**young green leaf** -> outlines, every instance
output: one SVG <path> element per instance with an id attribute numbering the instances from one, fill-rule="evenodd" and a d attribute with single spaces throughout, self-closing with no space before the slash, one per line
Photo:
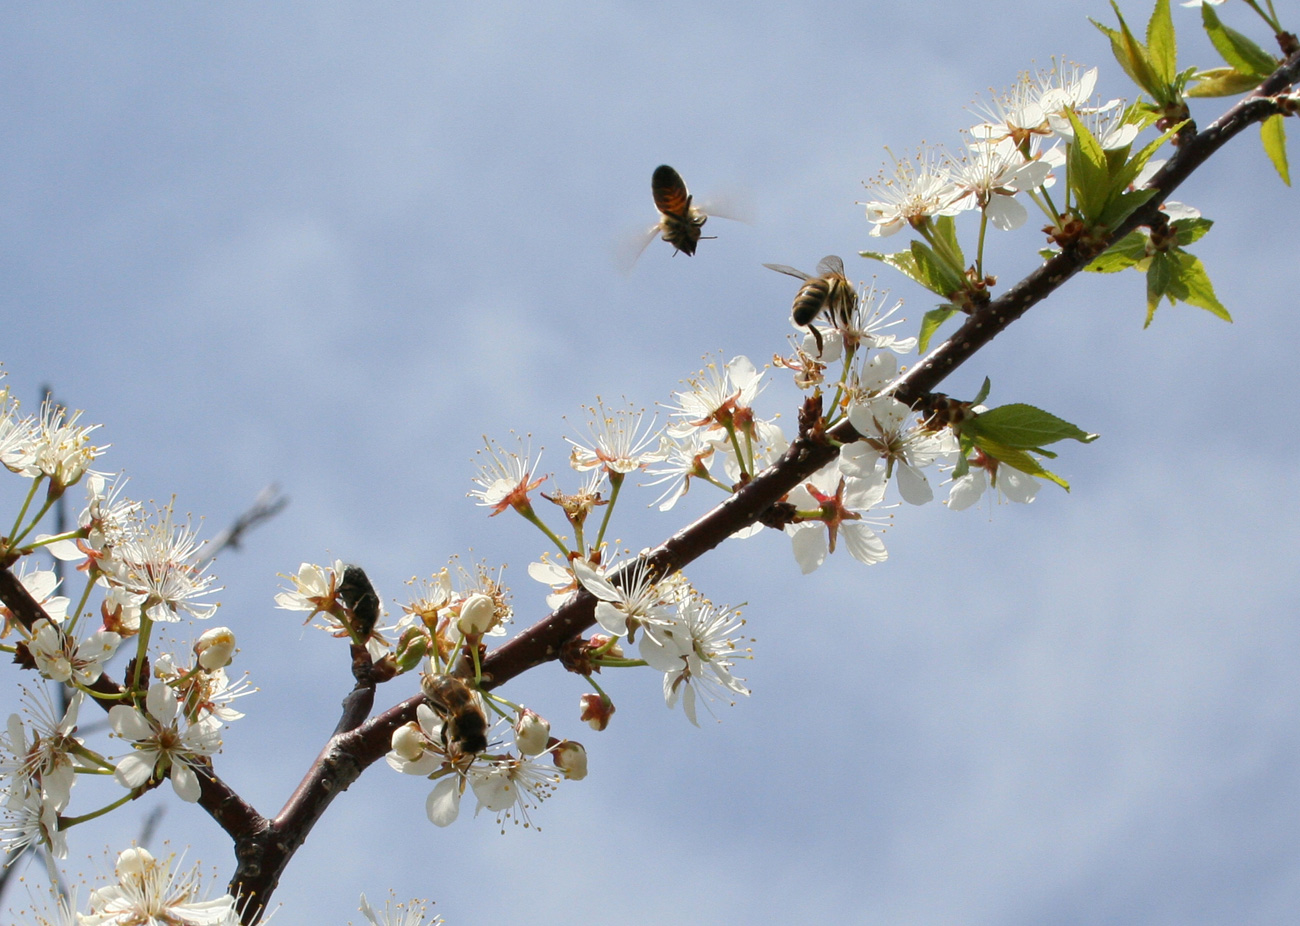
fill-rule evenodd
<path id="1" fill-rule="evenodd" d="M 1146 235 L 1139 231 L 1133 231 L 1114 244 L 1084 268 L 1087 272 L 1112 273 L 1128 269 L 1147 257 L 1146 251 L 1148 239 Z"/>
<path id="2" fill-rule="evenodd" d="M 1007 447 L 992 439 L 979 437 L 974 440 L 975 445 L 988 456 L 1012 468 L 1033 476 L 1047 479 L 1056 483 L 1069 492 L 1069 486 L 1065 480 L 1041 466 L 1039 462 L 1024 451 Z"/>
<path id="3" fill-rule="evenodd" d="M 1157 75 L 1147 50 L 1131 33 L 1117 5 L 1112 1 L 1112 5 L 1121 27 L 1118 32 L 1092 19 L 1093 24 L 1109 38 L 1115 58 L 1125 72 L 1136 84 L 1158 101 L 1163 101 L 1161 90 L 1162 84 Z"/>
<path id="4" fill-rule="evenodd" d="M 1074 193 L 1078 211 L 1085 222 L 1091 226 L 1095 224 L 1109 197 L 1110 189 L 1108 163 L 1102 146 L 1072 110 L 1066 110 L 1074 133 L 1074 139 L 1069 148 L 1067 163 L 1070 190 Z"/>
<path id="5" fill-rule="evenodd" d="M 1205 98 L 1232 96 L 1248 92 L 1260 84 L 1264 78 L 1253 74 L 1244 74 L 1234 68 L 1226 67 L 1199 72 L 1193 77 L 1197 82 L 1187 93 L 1188 97 Z"/>
<path id="6" fill-rule="evenodd" d="M 1203 237 L 1214 224 L 1212 220 L 1201 218 L 1178 219 L 1171 223 L 1171 228 L 1175 234 L 1176 245 L 1183 246 L 1193 243 Z"/>
<path id="7" fill-rule="evenodd" d="M 1286 149 L 1284 118 L 1281 114 L 1275 114 L 1264 121 L 1261 125 L 1261 137 L 1264 149 L 1285 185 L 1290 186 L 1289 171 Z"/>
<path id="8" fill-rule="evenodd" d="M 1175 32 L 1171 14 L 1169 0 L 1158 0 L 1148 23 L 1146 36 L 1150 62 L 1158 78 L 1167 86 L 1173 83 L 1177 73 Z"/>
<path id="9" fill-rule="evenodd" d="M 1181 301 L 1206 310 L 1224 321 L 1231 322 L 1232 319 L 1227 309 L 1220 303 L 1215 294 L 1210 280 L 1200 259 L 1185 251 L 1176 249 L 1170 252 L 1173 258 L 1176 271 L 1168 286 L 1166 294 L 1173 300 Z"/>
<path id="10" fill-rule="evenodd" d="M 1023 403 L 1014 403 L 989 410 L 963 423 L 961 427 L 963 433 L 973 434 L 977 439 L 983 437 L 1009 448 L 1042 452 L 1044 446 L 1065 439 L 1073 439 L 1086 444 L 1096 440 L 1099 435 L 1086 432 L 1074 425 L 1037 407 Z"/>
<path id="11" fill-rule="evenodd" d="M 1279 65 L 1279 61 L 1247 37 L 1222 23 L 1210 4 L 1202 4 L 1201 8 L 1204 27 L 1212 43 L 1225 61 L 1241 73 L 1263 78 L 1272 73 Z"/>
<path id="12" fill-rule="evenodd" d="M 957 313 L 958 309 L 948 306 L 941 306 L 925 313 L 918 338 L 918 353 L 923 354 L 927 351 L 930 340 L 936 331 L 950 318 Z"/>

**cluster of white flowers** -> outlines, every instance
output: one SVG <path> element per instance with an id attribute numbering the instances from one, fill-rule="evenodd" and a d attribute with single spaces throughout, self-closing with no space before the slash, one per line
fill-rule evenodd
<path id="1" fill-rule="evenodd" d="M 193 645 L 194 665 L 181 667 L 176 656 L 162 651 L 152 658 L 152 675 L 126 678 L 126 698 L 112 708 L 108 719 L 114 733 L 130 744 L 125 755 L 101 755 L 75 735 L 82 703 L 125 638 L 138 635 L 143 656 L 158 623 L 211 617 L 218 605 L 199 601 L 215 589 L 191 525 L 178 523 L 169 504 L 148 515 L 142 504 L 123 497 L 123 482 L 113 482 L 88 467 L 104 450 L 88 441 L 96 426 L 85 426 L 48 401 L 37 416 L 21 417 L 8 391 L 0 388 L 0 464 L 33 484 L 11 535 L 0 538 L 1 554 L 20 563 L 14 574 L 43 615 L 33 621 L 1 605 L 0 649 L 13 654 L 16 662 L 50 682 L 74 688 L 60 718 L 45 687 L 25 693 L 23 712 L 11 715 L 0 741 L 0 782 L 4 795 L 0 842 L 8 850 L 42 846 L 55 858 L 66 857 L 66 828 L 103 811 L 65 817 L 77 773 L 112 774 L 122 786 L 140 792 L 170 777 L 175 792 L 185 801 L 196 801 L 202 792 L 198 771 L 221 746 L 220 727 L 242 715 L 228 705 L 249 690 L 244 681 L 232 684 L 225 671 L 234 651 L 234 635 L 228 628 L 212 628 Z M 34 533 L 54 501 L 80 480 L 86 486 L 86 503 L 73 530 L 54 536 Z M 85 574 L 86 587 L 75 608 L 58 592 L 59 580 L 54 571 L 32 567 L 29 557 L 43 550 Z M 91 914 L 79 914 L 80 922 L 118 922 L 107 893 L 95 892 Z M 134 855 L 154 882 L 168 876 L 143 855 Z M 36 511 L 30 504 L 44 482 L 47 502 Z M 90 594 L 97 590 L 103 595 L 96 614 Z"/>
<path id="2" fill-rule="evenodd" d="M 1081 119 L 1106 150 L 1130 145 L 1140 128 L 1125 121 L 1122 100 L 1114 99 L 1101 104 L 1090 104 L 1099 71 L 1060 67 L 1035 74 L 1024 74 L 1012 88 L 983 106 L 985 120 L 969 129 L 965 156 L 955 157 L 925 149 L 912 159 L 894 160 L 893 171 L 867 185 L 872 197 L 863 203 L 875 237 L 888 236 L 940 216 L 954 216 L 966 210 L 980 210 L 998 230 L 1011 230 L 1022 226 L 1029 213 L 1016 197 L 1024 193 L 1036 201 L 1053 223 L 1057 220 L 1035 191 L 1053 185 L 1052 171 L 1064 163 L 1065 155 L 1060 143 L 1074 140 L 1068 112 Z"/>
<path id="3" fill-rule="evenodd" d="M 396 729 L 387 758 L 389 765 L 403 774 L 418 775 L 437 782 L 426 801 L 426 815 L 437 826 L 446 826 L 458 819 L 461 797 L 469 786 L 477 801 L 476 812 L 485 809 L 496 814 L 499 825 L 508 819 L 527 827 L 532 826 L 530 811 L 552 794 L 561 779 L 581 780 L 586 774 L 586 752 L 578 743 L 550 738 L 550 724 L 529 709 L 521 709 L 512 729 L 516 752 L 467 752 L 455 736 L 456 718 L 442 715 L 426 702 L 417 706 L 417 719 Z M 480 695 L 475 692 L 476 710 L 482 711 Z M 549 754 L 551 760 L 548 765 L 542 757 Z"/>
<path id="4" fill-rule="evenodd" d="M 736 658 L 751 658 L 738 633 L 744 623 L 733 608 L 719 608 L 703 598 L 679 572 L 659 582 L 642 557 L 623 565 L 612 564 L 600 570 L 583 561 L 575 561 L 574 569 L 583 587 L 598 599 L 595 615 L 602 630 L 611 635 L 611 642 L 602 642 L 596 647 L 610 653 L 616 640 L 625 637 L 632 641 L 640 630 L 639 652 L 645 663 L 664 674 L 663 687 L 666 704 L 671 709 L 679 700 L 690 723 L 698 725 L 696 710 L 698 692 L 711 701 L 750 693 L 732 671 Z M 603 729 L 607 716 L 591 725 Z"/>
<path id="5" fill-rule="evenodd" d="M 54 858 L 66 857 L 66 833 L 59 828 L 58 817 L 69 801 L 76 773 L 82 766 L 74 757 L 83 741 L 74 736 L 82 695 L 79 691 L 72 696 L 63 717 L 59 718 L 46 689 L 41 688 L 34 691 L 24 689 L 23 699 L 27 722 L 18 712 L 10 716 L 5 733 L 0 734 L 0 785 L 5 795 L 3 822 L 0 826 L 0 845 L 6 852 L 14 852 L 28 846 L 47 846 Z"/>

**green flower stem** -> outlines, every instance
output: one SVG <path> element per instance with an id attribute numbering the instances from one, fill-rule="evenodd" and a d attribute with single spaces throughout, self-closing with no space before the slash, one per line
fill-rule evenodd
<path id="1" fill-rule="evenodd" d="M 488 707 L 501 717 L 507 717 L 511 712 L 518 713 L 522 711 L 523 707 L 505 698 L 486 691 L 480 691 Z M 504 705 L 510 709 L 509 713 L 498 705 Z"/>
<path id="2" fill-rule="evenodd" d="M 599 694 L 603 701 L 607 703 L 612 703 L 612 701 L 606 693 L 590 674 L 584 675 L 584 677 L 589 685 Z"/>
<path id="3" fill-rule="evenodd" d="M 480 687 L 482 682 L 481 662 L 479 652 L 478 639 L 477 637 L 470 643 L 470 647 L 474 669 L 475 687 Z"/>
<path id="4" fill-rule="evenodd" d="M 543 532 L 558 548 L 567 559 L 570 553 L 569 549 L 559 537 L 543 522 L 530 505 L 524 506 L 515 506 L 515 510 L 527 520 Z"/>
<path id="5" fill-rule="evenodd" d="M 613 658 L 602 658 L 594 661 L 602 667 L 639 667 L 649 665 L 646 661 L 641 659 Z"/>
<path id="6" fill-rule="evenodd" d="M 942 237 L 934 234 L 932 223 L 927 221 L 917 226 L 917 230 L 940 258 L 951 268 L 958 277 L 964 277 L 966 269 L 957 255 L 952 252 L 949 246 Z"/>
<path id="7" fill-rule="evenodd" d="M 977 280 L 983 280 L 984 276 L 983 267 L 983 254 L 985 245 L 987 229 L 989 222 L 987 208 L 981 209 L 976 261 L 975 267 Z"/>
<path id="8" fill-rule="evenodd" d="M 80 599 L 77 603 L 75 608 L 72 612 L 71 617 L 65 630 L 70 636 L 74 633 L 79 619 L 89 599 L 91 592 L 94 587 L 95 576 L 88 576 L 86 584 Z"/>
<path id="9" fill-rule="evenodd" d="M 8 547 L 16 546 L 21 539 L 19 528 L 34 497 L 37 489 L 44 477 L 39 477 L 33 480 L 28 494 L 21 507 L 9 532 L 10 539 Z"/>
<path id="10" fill-rule="evenodd" d="M 133 789 L 121 798 L 97 810 L 75 817 L 67 817 L 60 815 L 58 818 L 60 830 L 65 830 L 71 827 L 88 821 L 104 815 L 133 800 L 141 795 L 141 789 Z"/>
<path id="11" fill-rule="evenodd" d="M 603 542 L 603 538 L 608 525 L 624 480 L 625 474 L 607 470 L 610 481 L 611 488 L 609 501 L 605 508 L 600 527 L 596 539 L 593 551 L 599 551 Z"/>
<path id="12" fill-rule="evenodd" d="M 140 692 L 142 669 L 147 656 L 147 649 L 153 623 L 142 608 L 140 616 L 141 627 L 138 636 L 136 659 L 130 687 L 131 692 Z"/>
<path id="13" fill-rule="evenodd" d="M 752 461 L 748 460 L 742 451 L 738 440 L 734 425 L 727 423 L 726 428 L 729 439 L 735 452 L 742 471 L 742 476 L 752 476 Z"/>
<path id="14" fill-rule="evenodd" d="M 115 770 L 115 766 L 99 754 L 79 743 L 74 743 L 68 751 L 98 768 L 92 769 L 77 769 L 78 772 L 86 774 L 108 774 Z"/>

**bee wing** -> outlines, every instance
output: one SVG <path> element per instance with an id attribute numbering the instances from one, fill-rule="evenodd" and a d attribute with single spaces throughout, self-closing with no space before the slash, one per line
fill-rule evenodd
<path id="1" fill-rule="evenodd" d="M 836 275 L 841 277 L 845 275 L 843 263 L 840 257 L 835 255 L 828 255 L 821 260 L 817 267 L 818 276 Z"/>
<path id="2" fill-rule="evenodd" d="M 728 193 L 712 196 L 695 204 L 696 208 L 711 217 L 717 217 L 739 222 L 745 224 L 754 224 L 754 210 L 749 198 L 738 193 Z"/>
<path id="3" fill-rule="evenodd" d="M 615 261 L 620 272 L 626 275 L 630 273 L 639 258 L 651 242 L 660 233 L 660 225 L 657 223 L 644 230 L 627 236 L 616 248 Z"/>
<path id="4" fill-rule="evenodd" d="M 764 263 L 763 266 L 769 269 L 807 281 L 814 278 L 807 274 L 794 268 L 789 266 Z"/>

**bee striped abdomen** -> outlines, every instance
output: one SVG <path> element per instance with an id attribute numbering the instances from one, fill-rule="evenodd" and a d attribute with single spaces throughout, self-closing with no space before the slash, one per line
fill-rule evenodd
<path id="1" fill-rule="evenodd" d="M 831 283 L 824 278 L 819 277 L 807 280 L 797 293 L 792 306 L 792 318 L 797 325 L 807 326 L 821 313 L 831 295 Z"/>
<path id="2" fill-rule="evenodd" d="M 683 180 L 676 170 L 666 164 L 655 168 L 652 178 L 652 194 L 656 208 L 662 213 L 668 216 L 678 217 L 685 220 L 689 219 L 691 197 Z"/>

